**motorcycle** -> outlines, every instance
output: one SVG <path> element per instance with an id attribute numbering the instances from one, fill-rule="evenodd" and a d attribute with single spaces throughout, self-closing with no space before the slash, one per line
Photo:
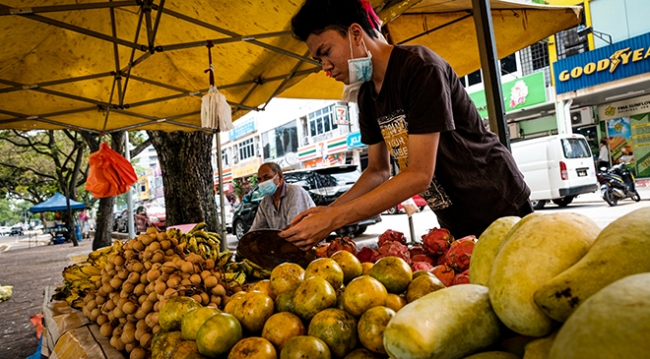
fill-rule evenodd
<path id="1" fill-rule="evenodd" d="M 597 174 L 597 178 L 600 185 L 601 195 L 606 202 L 611 206 L 616 206 L 619 200 L 629 198 L 637 202 L 641 200 L 639 193 L 635 190 L 635 180 L 634 176 L 629 169 L 625 167 L 630 162 L 623 162 L 613 166 L 609 169 L 601 168 L 601 172 Z"/>

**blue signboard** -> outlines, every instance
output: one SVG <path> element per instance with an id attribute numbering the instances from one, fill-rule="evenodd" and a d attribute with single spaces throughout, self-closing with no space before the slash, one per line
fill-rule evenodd
<path id="1" fill-rule="evenodd" d="M 230 141 L 234 141 L 236 139 L 246 135 L 254 132 L 255 130 L 255 123 L 254 119 L 235 127 L 233 130 L 230 130 Z"/>
<path id="2" fill-rule="evenodd" d="M 361 142 L 361 136 L 360 132 L 356 131 L 358 132 L 354 132 L 347 135 L 347 145 L 348 149 L 363 147 L 366 145 Z"/>
<path id="3" fill-rule="evenodd" d="M 564 93 L 650 72 L 650 32 L 642 35 L 591 51 L 579 54 L 559 61 L 554 64 L 556 94 Z"/>

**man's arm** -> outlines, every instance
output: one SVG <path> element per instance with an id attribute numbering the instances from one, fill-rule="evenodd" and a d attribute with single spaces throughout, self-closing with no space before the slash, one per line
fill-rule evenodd
<path id="1" fill-rule="evenodd" d="M 330 232 L 345 225 L 365 219 L 397 204 L 427 189 L 433 177 L 440 133 L 435 133 L 416 135 L 409 135 L 408 154 L 408 168 L 404 169 L 396 176 L 364 194 L 361 189 L 366 188 L 367 183 L 372 183 L 371 176 L 366 183 L 361 185 L 356 198 L 352 199 L 353 193 L 345 203 L 339 203 L 333 207 L 327 207 L 320 212 L 311 214 L 300 221 L 287 230 L 280 233 L 282 237 L 304 250 L 308 249 L 314 244 L 327 237 Z M 384 160 L 380 159 L 373 163 L 377 164 Z"/>

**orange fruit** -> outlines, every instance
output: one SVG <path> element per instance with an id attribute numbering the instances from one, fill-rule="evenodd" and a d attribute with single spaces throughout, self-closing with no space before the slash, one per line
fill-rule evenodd
<path id="1" fill-rule="evenodd" d="M 309 325 L 308 331 L 308 335 L 316 337 L 324 341 L 327 345 L 332 353 L 336 357 L 343 357 L 354 349 L 357 343 L 357 331 L 356 320 L 348 313 L 338 309 L 330 308 L 320 312 L 313 317 Z"/>
<path id="2" fill-rule="evenodd" d="M 235 305 L 233 314 L 245 329 L 250 333 L 256 333 L 261 331 L 266 321 L 274 312 L 274 304 L 272 299 L 264 293 L 257 291 L 252 291 L 242 297 L 239 302 Z"/>
<path id="3" fill-rule="evenodd" d="M 167 331 L 176 331 L 181 329 L 181 323 L 184 316 L 193 309 L 200 308 L 201 304 L 192 298 L 183 296 L 178 296 L 167 299 L 161 307 L 159 313 L 159 323 L 161 328 Z"/>
<path id="4" fill-rule="evenodd" d="M 242 327 L 235 317 L 226 313 L 221 313 L 211 317 L 205 321 L 197 333 L 196 342 L 200 353 L 209 357 L 216 357 L 227 354 L 232 348 L 242 337 Z"/>
<path id="5" fill-rule="evenodd" d="M 293 299 L 294 313 L 304 320 L 311 320 L 313 316 L 322 310 L 334 306 L 337 299 L 335 289 L 322 277 L 316 276 L 307 279 L 297 288 Z"/>
<path id="6" fill-rule="evenodd" d="M 305 271 L 305 280 L 312 277 L 319 276 L 327 280 L 332 286 L 335 290 L 341 287 L 342 283 L 343 285 L 344 275 L 343 270 L 337 262 L 330 258 L 318 258 L 310 263 Z"/>
<path id="7" fill-rule="evenodd" d="M 181 324 L 181 331 L 185 340 L 195 340 L 197 332 L 203 323 L 209 318 L 222 312 L 218 309 L 209 307 L 202 307 L 193 310 L 187 313 L 183 318 Z"/>
<path id="8" fill-rule="evenodd" d="M 388 294 L 385 287 L 376 279 L 367 275 L 355 278 L 347 285 L 342 295 L 343 297 L 343 305 L 346 311 L 356 317 L 360 316 L 367 310 L 373 307 L 385 305 L 385 302 Z"/>
<path id="9" fill-rule="evenodd" d="M 383 357 L 376 354 L 364 348 L 358 348 L 360 349 L 356 349 L 345 356 L 344 359 L 382 359 Z"/>
<path id="10" fill-rule="evenodd" d="M 413 279 L 414 279 L 421 275 L 428 275 L 433 276 L 435 275 L 430 272 L 425 270 L 419 270 L 413 273 Z"/>
<path id="11" fill-rule="evenodd" d="M 183 341 L 183 337 L 181 331 L 174 331 L 168 332 L 163 330 L 159 330 L 153 337 L 151 344 L 151 350 L 153 355 L 160 357 L 170 357 L 175 352 L 178 347 Z"/>
<path id="12" fill-rule="evenodd" d="M 320 339 L 312 336 L 297 336 L 286 342 L 280 354 L 280 359 L 331 359 L 331 354 L 327 344 Z"/>
<path id="13" fill-rule="evenodd" d="M 293 313 L 294 311 L 293 302 L 293 298 L 295 294 L 295 290 L 285 290 L 276 297 L 275 302 L 275 306 L 276 312 L 289 312 Z"/>
<path id="14" fill-rule="evenodd" d="M 329 258 L 337 262 L 343 271 L 344 277 L 344 282 L 347 283 L 353 279 L 361 275 L 363 270 L 361 263 L 356 256 L 351 253 L 343 250 L 336 252 Z"/>
<path id="15" fill-rule="evenodd" d="M 403 307 L 407 304 L 407 302 L 405 298 L 399 295 L 391 293 L 389 293 L 387 297 L 385 306 L 397 312 Z"/>
<path id="16" fill-rule="evenodd" d="M 368 262 L 363 262 L 362 265 L 362 275 L 369 275 L 370 273 L 371 268 L 374 266 L 374 263 Z"/>
<path id="17" fill-rule="evenodd" d="M 409 285 L 406 294 L 406 300 L 409 304 L 419 298 L 437 290 L 445 288 L 444 284 L 435 276 L 425 276 L 423 275 L 413 280 Z"/>
<path id="18" fill-rule="evenodd" d="M 367 310 L 360 318 L 357 326 L 359 339 L 365 348 L 375 353 L 386 354 L 383 343 L 383 336 L 386 326 L 392 317 L 396 314 L 394 310 L 383 306 L 378 306 Z"/>
<path id="19" fill-rule="evenodd" d="M 272 315 L 266 322 L 262 331 L 262 337 L 266 339 L 272 343 L 278 351 L 281 351 L 285 343 L 292 338 L 301 335 L 306 335 L 307 331 L 299 317 L 289 312 L 282 312 Z"/>
<path id="20" fill-rule="evenodd" d="M 272 270 L 270 278 L 271 286 L 272 291 L 276 296 L 287 290 L 295 290 L 305 278 L 305 270 L 299 265 L 294 263 L 290 263 L 283 263 L 277 266 Z"/>
<path id="21" fill-rule="evenodd" d="M 399 257 L 389 256 L 390 257 L 385 257 L 376 262 L 370 271 L 370 275 L 381 282 L 385 287 L 388 292 L 398 294 L 406 290 L 412 279 L 412 270 L 406 261 Z"/>
<path id="22" fill-rule="evenodd" d="M 251 291 L 258 291 L 262 292 L 266 294 L 273 300 L 275 300 L 276 296 L 274 292 L 271 287 L 271 282 L 269 279 L 265 279 L 259 281 L 252 286 Z"/>
<path id="23" fill-rule="evenodd" d="M 277 354 L 275 348 L 268 340 L 258 337 L 248 337 L 237 342 L 231 350 L 227 358 L 230 359 L 277 359 Z"/>

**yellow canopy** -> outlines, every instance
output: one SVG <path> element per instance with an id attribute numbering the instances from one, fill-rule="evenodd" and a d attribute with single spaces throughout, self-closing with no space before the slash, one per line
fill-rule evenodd
<path id="1" fill-rule="evenodd" d="M 323 75 L 318 64 L 307 56 L 306 46 L 290 35 L 290 20 L 301 5 L 301 1 L 279 0 L 260 1 L 192 0 L 175 1 L 85 0 L 0 0 L 0 120 L 0 129 L 82 129 L 100 133 L 122 130 L 200 131 L 201 97 L 208 92 L 208 39 L 215 45 L 211 48 L 216 87 L 226 96 L 232 107 L 234 120 L 251 110 L 261 110 L 273 96 L 331 99 L 340 99 L 342 86 Z M 424 0 L 420 1 L 374 0 L 373 4 L 386 24 L 386 32 L 390 41 L 423 44 L 444 56 L 461 75 L 480 68 L 470 0 Z M 492 0 L 494 26 L 500 56 L 505 56 L 560 30 L 576 25 L 579 19 L 573 8 L 524 5 Z M 464 16 L 469 16 L 437 31 L 430 31 Z"/>

